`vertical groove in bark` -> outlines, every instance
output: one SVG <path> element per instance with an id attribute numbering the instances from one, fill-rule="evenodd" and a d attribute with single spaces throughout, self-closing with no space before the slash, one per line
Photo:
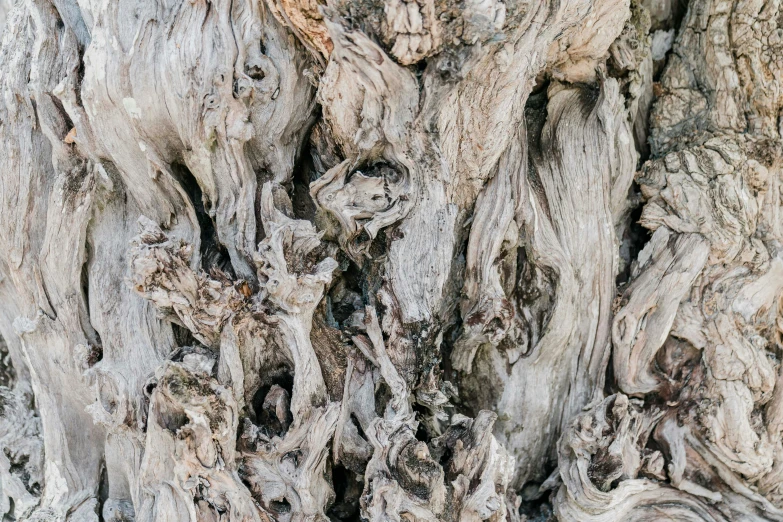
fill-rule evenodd
<path id="1" fill-rule="evenodd" d="M 783 30 L 779 2 L 691 0 L 688 4 L 618 0 L 109 1 L 16 0 L 9 11 L 0 1 L 0 25 L 5 21 L 0 58 L 0 209 L 0 514 L 6 520 L 108 521 L 543 520 L 783 520 L 781 368 L 783 265 L 781 254 L 781 134 Z"/>

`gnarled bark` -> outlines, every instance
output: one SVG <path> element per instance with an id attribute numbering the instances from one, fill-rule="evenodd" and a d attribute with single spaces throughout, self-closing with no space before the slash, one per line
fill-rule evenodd
<path id="1" fill-rule="evenodd" d="M 546 520 L 783 520 L 783 365 L 782 141 L 783 18 L 778 1 L 690 0 L 688 4 L 622 0 L 334 0 L 140 1 L 16 0 L 0 6 L 5 25 L 0 53 L 0 209 L 0 512 L 5 520 L 107 521 Z"/>

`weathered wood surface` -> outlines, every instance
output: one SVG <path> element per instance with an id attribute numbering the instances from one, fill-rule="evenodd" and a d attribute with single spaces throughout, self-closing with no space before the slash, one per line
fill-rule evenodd
<path id="1" fill-rule="evenodd" d="M 778 0 L 523 0 L 14 0 L 0 3 L 0 159 L 0 516 L 5 521 L 450 521 L 783 520 L 783 11 Z"/>

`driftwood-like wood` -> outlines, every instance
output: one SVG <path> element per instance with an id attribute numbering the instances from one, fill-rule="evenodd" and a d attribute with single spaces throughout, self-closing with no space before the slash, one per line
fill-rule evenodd
<path id="1" fill-rule="evenodd" d="M 0 3 L 0 513 L 3 521 L 115 522 L 522 521 L 783 521 L 783 12 L 779 0 L 239 0 L 12 0 Z"/>

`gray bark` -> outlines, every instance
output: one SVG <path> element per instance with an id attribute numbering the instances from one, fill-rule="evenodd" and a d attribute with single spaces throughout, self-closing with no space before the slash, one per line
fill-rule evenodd
<path id="1" fill-rule="evenodd" d="M 5 521 L 450 521 L 783 520 L 783 13 L 779 1 L 467 0 L 16 0 L 0 4 L 0 159 L 0 516 Z"/>

